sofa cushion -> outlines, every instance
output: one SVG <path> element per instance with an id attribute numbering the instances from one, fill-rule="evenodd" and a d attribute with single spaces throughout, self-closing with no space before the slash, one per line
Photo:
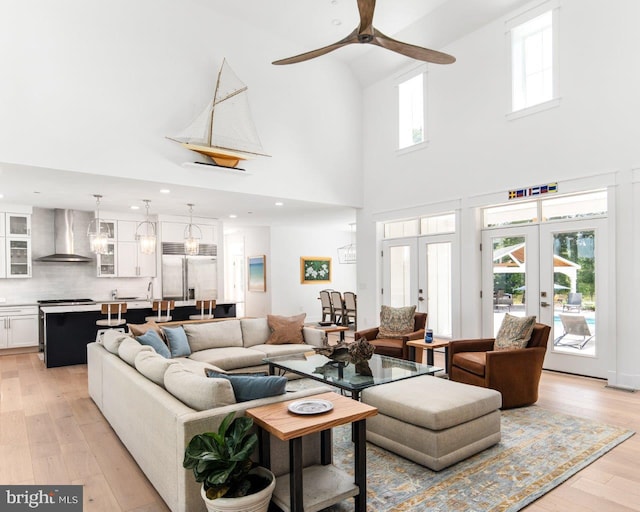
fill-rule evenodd
<path id="1" fill-rule="evenodd" d="M 171 356 L 169 349 L 161 338 L 154 329 L 149 329 L 142 335 L 136 337 L 137 341 L 143 345 L 147 345 L 152 347 L 161 356 L 166 358 L 170 358 Z"/>
<path id="2" fill-rule="evenodd" d="M 130 336 L 114 329 L 110 329 L 105 331 L 101 339 L 104 346 L 110 353 L 114 354 L 118 354 L 118 350 L 122 340 Z"/>
<path id="3" fill-rule="evenodd" d="M 382 305 L 381 307 L 379 331 L 376 338 L 399 338 L 414 331 L 415 322 L 414 318 L 416 306 L 397 307 L 398 308 Z"/>
<path id="4" fill-rule="evenodd" d="M 270 327 L 266 318 L 256 318 L 252 319 L 240 319 L 243 341 L 243 345 L 246 347 L 250 347 L 261 344 L 265 344 L 271 333 Z"/>
<path id="5" fill-rule="evenodd" d="M 149 321 L 143 324 L 127 324 L 130 333 L 134 336 L 139 336 L 144 334 L 150 329 L 155 330 L 162 339 L 164 335 L 161 328 L 155 321 Z"/>
<path id="6" fill-rule="evenodd" d="M 186 369 L 180 364 L 169 365 L 164 376 L 165 389 L 175 397 L 191 408 L 200 411 L 228 405 L 235 403 L 235 396 L 230 382 L 225 379 L 211 378 L 207 378 L 204 374 L 198 375 Z"/>
<path id="7" fill-rule="evenodd" d="M 213 322 L 198 324 L 187 324 L 183 325 L 192 352 L 202 351 L 207 349 L 227 347 L 243 347 L 242 332 L 239 320 L 224 320 L 226 321 Z"/>
<path id="8" fill-rule="evenodd" d="M 283 376 L 250 374 L 237 375 L 223 374 L 210 370 L 205 370 L 205 375 L 210 378 L 223 378 L 229 380 L 233 388 L 236 401 L 241 402 L 285 394 L 286 390 L 287 378 Z"/>
<path id="9" fill-rule="evenodd" d="M 300 344 L 304 343 L 302 331 L 304 326 L 304 321 L 306 317 L 306 313 L 302 313 L 298 315 L 290 317 L 272 315 L 268 315 L 267 320 L 271 333 L 266 343 L 269 344 Z"/>
<path id="10" fill-rule="evenodd" d="M 209 363 L 225 370 L 230 370 L 260 365 L 263 364 L 264 354 L 257 350 L 241 347 L 228 347 L 224 348 L 215 348 L 193 352 L 189 359 Z"/>
<path id="11" fill-rule="evenodd" d="M 178 361 L 168 359 L 158 354 L 147 351 L 140 351 L 135 358 L 135 368 L 148 379 L 164 388 L 164 375 L 167 368 L 173 364 L 179 364 Z"/>
<path id="12" fill-rule="evenodd" d="M 507 313 L 504 318 L 496 336 L 494 344 L 494 350 L 507 350 L 521 348 L 525 348 L 531 337 L 536 321 L 536 316 L 522 317 L 513 316 Z"/>
<path id="13" fill-rule="evenodd" d="M 144 351 L 155 352 L 152 346 L 144 345 L 140 344 L 137 340 L 131 337 L 127 336 L 121 342 L 118 349 L 118 354 L 120 358 L 126 362 L 131 366 L 135 367 L 135 359 L 140 351 Z"/>
<path id="14" fill-rule="evenodd" d="M 187 336 L 182 326 L 179 326 L 174 328 L 166 327 L 162 328 L 169 347 L 171 357 L 181 357 L 190 355 L 191 351 Z"/>
<path id="15" fill-rule="evenodd" d="M 274 357 L 283 355 L 287 355 L 303 353 L 313 351 L 313 348 L 305 344 L 294 344 L 276 345 L 264 344 L 262 345 L 256 345 L 252 347 L 252 349 L 263 353 L 263 357 Z"/>
<path id="16" fill-rule="evenodd" d="M 173 361 L 178 361 L 183 365 L 186 370 L 190 371 L 199 375 L 202 375 L 205 369 L 209 369 L 223 373 L 226 371 L 214 365 L 207 363 L 195 360 L 185 357 L 174 358 Z"/>

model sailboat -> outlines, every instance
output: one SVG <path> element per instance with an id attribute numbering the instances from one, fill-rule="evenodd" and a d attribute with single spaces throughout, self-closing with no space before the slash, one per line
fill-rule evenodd
<path id="1" fill-rule="evenodd" d="M 226 167 L 236 167 L 240 161 L 257 156 L 270 156 L 265 154 L 252 119 L 248 101 L 248 88 L 236 75 L 224 59 L 218 75 L 214 96 L 202 113 L 196 118 L 194 122 L 174 137 L 168 137 L 189 149 L 211 158 L 216 165 Z"/>

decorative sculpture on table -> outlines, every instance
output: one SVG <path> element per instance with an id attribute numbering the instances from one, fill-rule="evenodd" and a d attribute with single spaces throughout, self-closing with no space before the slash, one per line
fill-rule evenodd
<path id="1" fill-rule="evenodd" d="M 355 364 L 356 372 L 361 375 L 371 376 L 372 374 L 368 361 L 370 360 L 376 348 L 365 338 L 363 337 L 349 345 L 348 349 L 351 361 Z"/>

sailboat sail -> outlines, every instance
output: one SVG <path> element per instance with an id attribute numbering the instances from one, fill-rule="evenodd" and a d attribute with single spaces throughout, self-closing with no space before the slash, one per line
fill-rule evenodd
<path id="1" fill-rule="evenodd" d="M 188 127 L 171 139 L 181 143 L 187 148 L 209 156 L 219 165 L 235 167 L 239 161 L 256 155 L 267 156 L 264 152 L 257 131 L 253 122 L 249 105 L 247 87 L 237 76 L 224 59 L 218 77 L 214 97 L 209 103 L 203 112 Z"/>

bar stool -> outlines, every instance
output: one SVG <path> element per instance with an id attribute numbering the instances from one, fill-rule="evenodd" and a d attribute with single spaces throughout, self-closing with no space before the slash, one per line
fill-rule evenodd
<path id="1" fill-rule="evenodd" d="M 190 315 L 189 318 L 191 320 L 199 320 L 214 319 L 214 310 L 216 306 L 216 300 L 209 299 L 205 300 L 196 300 L 196 308 L 200 310 L 200 314 L 194 315 Z"/>
<path id="2" fill-rule="evenodd" d="M 126 320 L 121 315 L 127 311 L 127 303 L 103 303 L 101 306 L 101 313 L 108 316 L 106 319 L 101 319 L 96 321 L 96 326 L 103 326 L 108 328 L 97 330 L 96 338 L 96 342 L 100 342 L 104 333 L 109 330 L 113 329 L 118 331 L 125 332 L 125 327 L 118 327 L 126 324 Z M 117 317 L 112 316 L 117 314 Z"/>
<path id="3" fill-rule="evenodd" d="M 157 315 L 145 317 L 145 321 L 166 322 L 173 320 L 169 313 L 175 308 L 175 300 L 157 300 L 152 303 L 152 310 L 157 312 Z"/>

